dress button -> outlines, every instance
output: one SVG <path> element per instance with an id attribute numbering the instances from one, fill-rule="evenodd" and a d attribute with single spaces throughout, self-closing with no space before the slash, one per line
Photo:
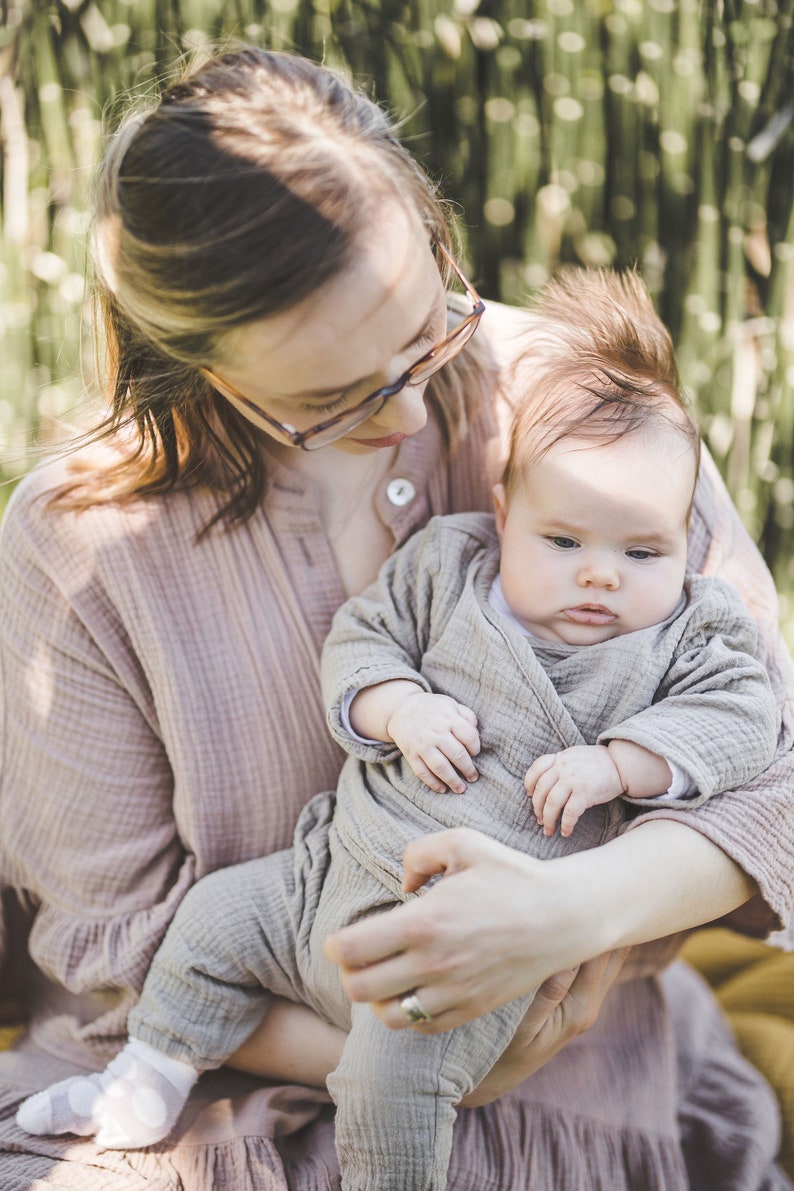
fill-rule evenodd
<path id="1" fill-rule="evenodd" d="M 386 490 L 386 494 L 388 499 L 391 504 L 397 507 L 404 506 L 413 500 L 416 494 L 416 490 L 414 484 L 408 479 L 399 477 L 391 480 L 388 484 Z"/>

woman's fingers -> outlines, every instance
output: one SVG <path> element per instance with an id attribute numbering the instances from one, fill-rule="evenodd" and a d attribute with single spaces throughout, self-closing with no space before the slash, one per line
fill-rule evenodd
<path id="1" fill-rule="evenodd" d="M 385 914 L 368 917 L 326 938 L 324 945 L 325 957 L 341 966 L 343 982 L 352 1000 L 384 1003 L 415 988 L 431 967 L 437 980 L 444 977 L 446 968 L 459 957 L 463 941 L 458 925 L 451 931 L 450 913 L 457 915 L 459 907 L 445 900 L 429 909 L 423 897 L 411 900 Z M 468 829 L 460 828 L 433 833 L 411 842 L 404 852 L 405 874 L 403 884 L 408 893 L 423 887 L 433 876 L 450 875 L 464 871 L 493 850 L 495 863 L 507 849 Z M 446 1006 L 439 1004 L 435 1009 L 441 1013 Z"/>
<path id="2" fill-rule="evenodd" d="M 414 892 L 424 886 L 431 877 L 441 874 L 448 876 L 477 863 L 484 856 L 483 847 L 492 841 L 466 828 L 455 828 L 450 830 L 432 833 L 413 841 L 406 847 L 403 858 L 404 869 L 403 888 L 406 892 Z"/>
<path id="3" fill-rule="evenodd" d="M 391 1029 L 413 1028 L 423 1033 L 437 1033 L 449 1030 L 460 1024 L 452 1010 L 445 1008 L 439 1003 L 439 991 L 431 987 L 416 989 L 385 1001 L 372 1002 L 370 1007 L 383 1023 Z M 406 995 L 411 993 L 417 998 L 422 1008 L 429 1016 L 429 1021 L 421 1023 L 413 1023 L 408 1020 L 401 1009 L 401 1003 Z M 450 990 L 444 990 L 448 996 Z"/>
<path id="4" fill-rule="evenodd" d="M 390 1025 L 401 1029 L 406 1023 L 399 1011 L 399 999 L 414 992 L 434 1019 L 425 1031 L 448 1030 L 531 992 L 558 970 L 588 958 L 599 949 L 597 933 L 582 923 L 580 885 L 569 874 L 574 858 L 543 862 L 515 851 L 475 831 L 461 828 L 439 832 L 415 840 L 405 851 L 405 889 L 417 890 L 435 875 L 444 875 L 419 897 L 381 915 L 372 916 L 342 930 L 326 941 L 326 956 L 342 967 L 342 980 L 352 1001 L 377 1003 L 376 1012 Z"/>
<path id="5" fill-rule="evenodd" d="M 629 948 L 599 956 L 580 965 L 555 974 L 541 984 L 514 1037 L 502 1056 L 479 1086 L 461 1102 L 467 1107 L 477 1107 L 491 1102 L 526 1079 L 552 1058 L 570 1041 L 594 1023 L 606 995 L 619 974 Z"/>

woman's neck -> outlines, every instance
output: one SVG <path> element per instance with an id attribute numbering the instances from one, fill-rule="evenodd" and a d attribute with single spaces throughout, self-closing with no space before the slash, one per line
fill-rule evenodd
<path id="1" fill-rule="evenodd" d="M 381 565 L 394 548 L 393 536 L 377 514 L 375 507 L 375 496 L 383 478 L 394 463 L 398 448 L 352 455 L 329 447 L 310 453 L 269 443 L 264 450 L 282 465 L 309 478 L 321 493 L 321 514 L 327 537 L 345 592 L 349 595 L 359 592 L 375 577 Z"/>

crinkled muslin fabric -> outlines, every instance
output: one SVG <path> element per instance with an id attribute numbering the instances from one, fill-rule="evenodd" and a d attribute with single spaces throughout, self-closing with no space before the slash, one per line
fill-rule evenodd
<path id="1" fill-rule="evenodd" d="M 46 496 L 67 472 L 59 462 L 37 469 L 18 487 L 0 528 L 0 888 L 0 948 L 4 992 L 21 991 L 31 1011 L 30 1028 L 15 1050 L 0 1055 L 0 1187 L 5 1191 L 167 1191 L 310 1191 L 338 1187 L 330 1103 L 321 1091 L 272 1085 L 222 1070 L 202 1078 L 172 1140 L 143 1153 L 99 1152 L 89 1140 L 29 1138 L 14 1125 L 14 1108 L 29 1093 L 78 1070 L 99 1070 L 118 1049 L 150 960 L 186 890 L 204 873 L 288 846 L 300 811 L 313 794 L 335 787 L 343 757 L 324 725 L 318 657 L 333 614 L 345 597 L 322 522 L 320 496 L 305 476 L 274 466 L 264 507 L 245 527 L 195 538 L 216 507 L 210 495 L 197 492 L 74 513 L 46 509 Z M 718 1187 L 727 1191 L 783 1191 L 791 1186 L 774 1165 L 779 1124 L 773 1098 L 758 1074 L 740 1057 L 706 986 L 677 963 L 662 975 L 616 985 L 596 1025 L 518 1089 L 487 1109 L 460 1111 L 448 1184 L 457 1191 L 680 1191 Z M 752 873 L 761 890 L 754 930 L 787 929 L 794 897 L 794 768 L 786 654 L 774 633 L 774 593 L 758 556 L 740 525 L 708 460 L 700 480 L 691 537 L 692 568 L 720 574 L 738 586 L 759 625 L 761 653 L 783 713 L 778 759 L 762 779 L 693 810 L 672 807 L 661 812 L 707 834 Z M 449 466 L 435 425 L 403 443 L 375 503 L 397 545 L 436 513 L 490 508 L 482 460 L 496 427 L 487 410 Z M 392 505 L 386 488 L 391 479 L 409 480 L 416 495 L 403 505 Z M 673 944 L 646 948 L 648 961 L 669 959 Z"/>
<path id="2" fill-rule="evenodd" d="M 456 1127 L 448 1186 L 458 1191 L 710 1191 L 790 1191 L 791 1183 L 770 1161 L 778 1146 L 778 1123 L 773 1096 L 753 1067 L 741 1058 L 704 982 L 683 964 L 675 963 L 662 978 L 617 986 L 594 1029 L 575 1042 L 520 1089 L 485 1109 L 460 1111 Z M 185 1112 L 178 1139 L 143 1152 L 98 1151 L 91 1141 L 28 1138 L 7 1118 L 20 1094 L 4 1086 L 0 1103 L 2 1122 L 0 1161 L 3 1190 L 146 1191 L 326 1191 L 339 1187 L 330 1108 L 323 1094 L 305 1089 L 263 1087 L 251 1078 L 220 1071 L 203 1078 Z M 24 1051 L 6 1057 L 3 1073 L 24 1092 L 74 1068 Z"/>

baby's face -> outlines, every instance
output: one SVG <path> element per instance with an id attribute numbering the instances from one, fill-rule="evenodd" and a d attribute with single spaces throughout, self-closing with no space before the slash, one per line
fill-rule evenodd
<path id="1" fill-rule="evenodd" d="M 633 433 L 607 446 L 570 438 L 554 446 L 545 457 L 529 467 L 523 483 L 518 484 L 508 502 L 501 484 L 494 491 L 502 552 L 500 574 L 504 595 L 513 612 L 532 633 L 543 639 L 579 645 L 593 644 L 663 621 L 674 611 L 681 594 L 687 555 L 687 517 L 696 469 L 692 451 L 680 434 L 672 431 L 651 435 Z"/>

